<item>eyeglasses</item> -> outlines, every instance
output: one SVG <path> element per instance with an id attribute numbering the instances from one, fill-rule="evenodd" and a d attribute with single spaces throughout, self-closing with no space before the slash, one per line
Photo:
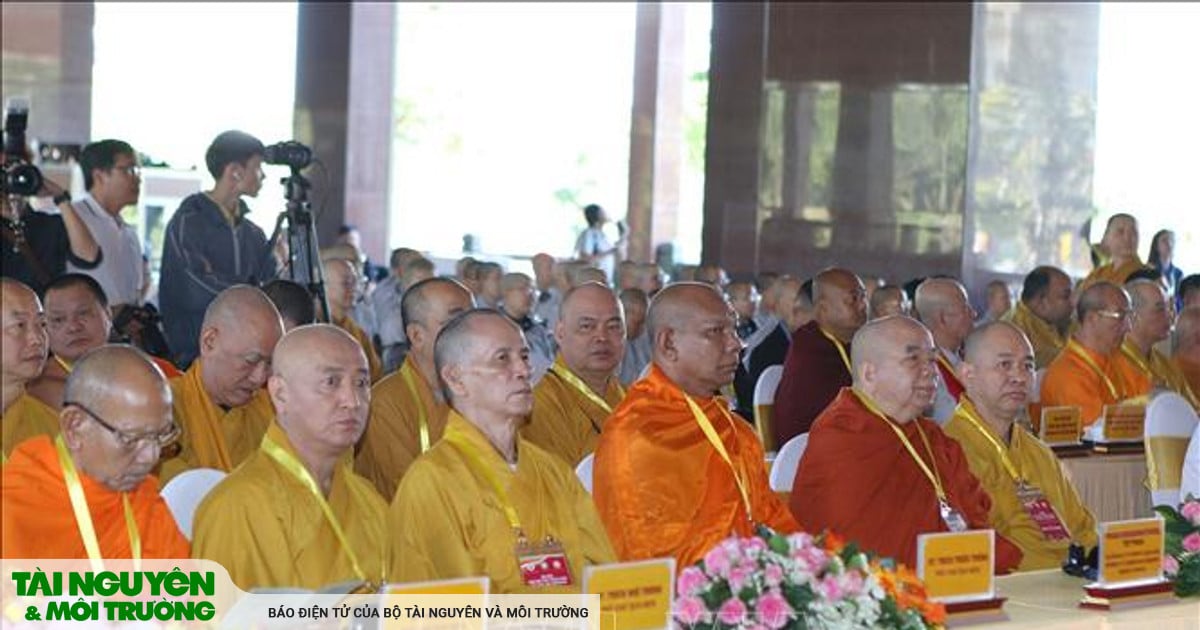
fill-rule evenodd
<path id="1" fill-rule="evenodd" d="M 127 165 L 125 166 L 117 166 L 113 167 L 113 171 L 114 170 L 122 171 L 129 175 L 133 177 L 140 177 L 142 170 L 140 166 L 136 165 Z"/>
<path id="2" fill-rule="evenodd" d="M 1097 310 L 1096 313 L 1103 317 L 1120 321 L 1124 321 L 1130 317 L 1133 312 L 1129 310 L 1121 311 Z"/>
<path id="3" fill-rule="evenodd" d="M 122 448 L 128 451 L 135 451 L 147 445 L 154 445 L 161 448 L 171 444 L 178 438 L 181 432 L 179 427 L 175 422 L 171 422 L 167 428 L 155 433 L 146 433 L 135 435 L 118 429 L 93 411 L 78 402 L 64 401 L 63 406 L 74 406 L 80 409 L 115 437 Z"/>

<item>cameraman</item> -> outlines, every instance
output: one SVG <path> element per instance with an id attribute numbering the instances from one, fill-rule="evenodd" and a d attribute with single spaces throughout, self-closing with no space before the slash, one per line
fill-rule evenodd
<path id="1" fill-rule="evenodd" d="M 205 311 L 212 300 L 223 289 L 236 284 L 258 285 L 276 276 L 276 265 L 263 230 L 245 217 L 249 211 L 241 196 L 257 197 L 264 175 L 262 169 L 265 147 L 257 138 L 240 131 L 226 131 L 216 137 L 206 153 L 206 165 L 215 182 L 214 189 L 186 197 L 168 223 L 164 237 L 159 300 L 168 343 L 174 354 L 175 364 L 185 370 L 199 353 L 198 338 Z"/>
<path id="2" fill-rule="evenodd" d="M 0 260 L 0 276 L 16 278 L 40 294 L 53 279 L 65 272 L 68 261 L 78 269 L 94 269 L 102 263 L 101 249 L 71 203 L 71 194 L 50 179 L 38 176 L 42 184 L 33 194 L 38 197 L 51 197 L 58 212 L 54 213 L 32 209 L 25 197 L 10 190 L 4 190 L 0 220 L 0 248 L 3 252 Z M 6 154 L 6 170 L 16 161 L 28 162 L 28 149 L 22 149 L 22 153 L 15 155 L 10 151 Z"/>

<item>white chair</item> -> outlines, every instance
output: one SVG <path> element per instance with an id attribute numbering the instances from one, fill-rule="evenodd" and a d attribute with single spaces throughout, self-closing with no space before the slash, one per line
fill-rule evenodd
<path id="1" fill-rule="evenodd" d="M 1173 392 L 1161 392 L 1154 396 L 1147 405 L 1144 433 L 1146 447 L 1147 483 L 1151 493 L 1152 505 L 1169 505 L 1173 507 L 1179 505 L 1182 472 L 1188 444 L 1200 421 L 1195 411 L 1184 398 Z"/>
<path id="2" fill-rule="evenodd" d="M 193 524 L 196 509 L 205 496 L 227 475 L 224 471 L 208 468 L 187 470 L 174 478 L 161 489 L 161 494 L 181 531 L 190 542 L 192 538 Z"/>
<path id="3" fill-rule="evenodd" d="M 593 486 L 593 471 L 594 453 L 590 453 L 583 459 L 579 463 L 575 471 L 579 480 L 588 492 L 592 494 Z"/>
<path id="4" fill-rule="evenodd" d="M 790 492 L 800 462 L 807 445 L 809 434 L 805 433 L 795 436 L 782 446 L 772 465 L 769 477 L 770 486 L 773 491 L 780 492 Z"/>
<path id="5" fill-rule="evenodd" d="M 1036 370 L 1030 398 L 1030 403 L 1041 403 L 1041 390 L 1044 380 L 1047 368 L 1041 368 Z"/>
<path id="6" fill-rule="evenodd" d="M 755 385 L 753 396 L 755 427 L 765 452 L 775 451 L 773 427 L 772 423 L 775 395 L 780 382 L 783 370 L 782 365 L 773 365 L 764 369 L 760 375 Z"/>
<path id="7" fill-rule="evenodd" d="M 1181 479 L 1179 494 L 1181 499 L 1186 498 L 1189 494 L 1200 499 L 1200 423 L 1198 423 L 1192 434 L 1185 457 Z"/>

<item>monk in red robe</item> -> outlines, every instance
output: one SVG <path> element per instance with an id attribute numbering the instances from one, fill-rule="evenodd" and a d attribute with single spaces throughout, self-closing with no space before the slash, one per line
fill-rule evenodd
<path id="1" fill-rule="evenodd" d="M 991 500 L 969 468 L 961 447 L 932 421 L 919 416 L 936 393 L 935 348 L 930 333 L 917 321 L 901 315 L 868 322 L 855 336 L 853 358 L 854 386 L 843 390 L 815 422 L 792 489 L 791 508 L 803 528 L 814 532 L 829 529 L 869 550 L 915 567 L 918 534 L 988 528 Z M 996 572 L 1008 573 L 1018 565 L 1023 554 L 1013 543 L 996 535 Z"/>
<path id="2" fill-rule="evenodd" d="M 106 559 L 155 558 L 172 559 L 189 558 L 189 546 L 159 493 L 157 480 L 149 474 L 158 461 L 161 446 L 177 438 L 178 432 L 172 416 L 171 391 L 161 372 L 144 353 L 129 346 L 108 345 L 91 351 L 76 363 L 66 382 L 63 408 L 60 414 L 61 432 L 57 437 L 39 436 L 20 443 L 4 466 L 2 480 L 2 558 Z M 82 489 L 83 501 L 74 502 L 70 488 Z"/>
<path id="3" fill-rule="evenodd" d="M 657 293 L 649 310 L 647 323 L 653 344 L 653 361 L 649 375 L 636 383 L 606 422 L 596 450 L 594 466 L 594 497 L 616 553 L 622 561 L 674 556 L 679 570 L 691 565 L 727 536 L 751 536 L 757 523 L 785 532 L 797 531 L 797 524 L 783 503 L 769 488 L 761 443 L 748 423 L 732 415 L 725 400 L 716 393 L 733 380 L 742 344 L 736 336 L 734 314 L 714 287 L 698 283 L 676 283 Z"/>

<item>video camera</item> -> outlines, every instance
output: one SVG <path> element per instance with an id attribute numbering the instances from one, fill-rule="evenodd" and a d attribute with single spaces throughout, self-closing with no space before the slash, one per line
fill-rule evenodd
<path id="1" fill-rule="evenodd" d="M 273 165 L 285 165 L 297 171 L 306 167 L 311 163 L 313 154 L 311 148 L 297 141 L 291 140 L 273 144 L 266 147 L 264 153 L 264 162 Z"/>
<path id="2" fill-rule="evenodd" d="M 0 181 L 0 193 L 7 195 L 34 196 L 43 186 L 43 177 L 39 169 L 28 161 L 26 145 L 26 130 L 28 121 L 29 105 L 23 99 L 10 99 L 6 108 L 3 141 L 4 152 L 3 177 Z"/>

